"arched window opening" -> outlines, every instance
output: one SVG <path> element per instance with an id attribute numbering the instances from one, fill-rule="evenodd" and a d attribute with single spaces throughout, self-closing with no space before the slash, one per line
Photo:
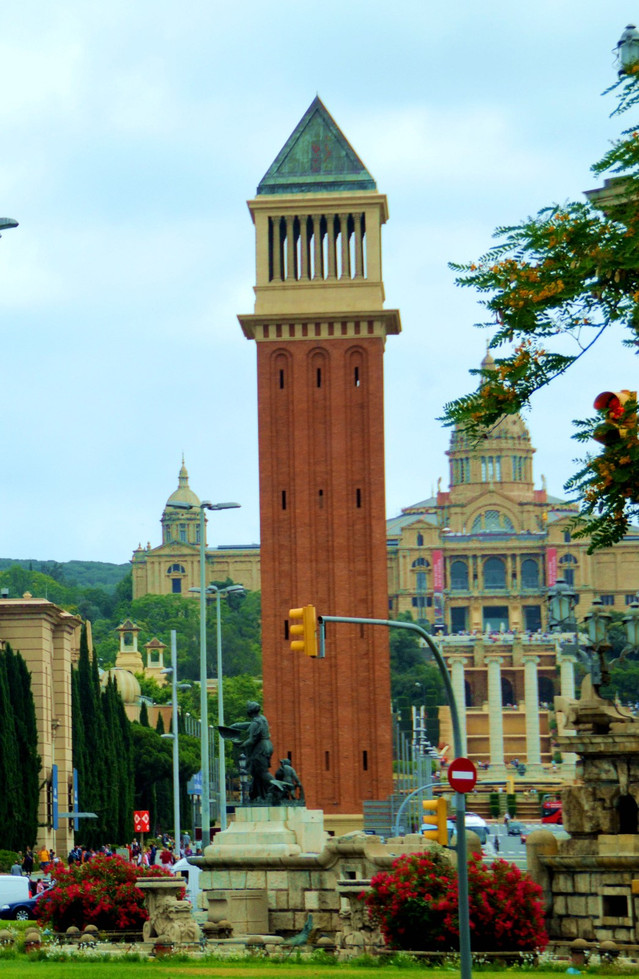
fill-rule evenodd
<path id="1" fill-rule="evenodd" d="M 618 832 L 621 834 L 631 834 L 636 835 L 638 831 L 638 808 L 637 804 L 632 796 L 627 795 L 621 795 L 617 801 L 616 806 L 619 818 L 619 827 Z"/>
<path id="2" fill-rule="evenodd" d="M 468 590 L 469 575 L 468 572 L 468 566 L 466 562 L 460 560 L 456 560 L 451 563 L 450 569 L 451 581 L 451 590 L 455 591 L 462 590 Z"/>
<path id="3" fill-rule="evenodd" d="M 506 589 L 506 567 L 505 563 L 501 558 L 491 557 L 484 562 L 484 587 L 487 590 L 500 589 Z"/>
<path id="4" fill-rule="evenodd" d="M 465 705 L 467 708 L 471 708 L 474 706 L 473 701 L 473 696 L 472 689 L 469 682 L 466 680 L 464 681 L 465 697 Z"/>
<path id="5" fill-rule="evenodd" d="M 539 589 L 539 566 L 537 561 L 533 559 L 527 559 L 522 562 L 521 571 L 521 583 L 523 588 L 528 589 Z"/>
<path id="6" fill-rule="evenodd" d="M 507 707 L 511 707 L 516 705 L 512 683 L 508 678 L 502 675 L 501 680 L 502 706 Z"/>

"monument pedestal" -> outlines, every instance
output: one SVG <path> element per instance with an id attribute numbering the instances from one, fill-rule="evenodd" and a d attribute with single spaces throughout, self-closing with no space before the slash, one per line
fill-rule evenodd
<path id="1" fill-rule="evenodd" d="M 234 855 L 242 858 L 288 856 L 304 853 L 320 853 L 328 839 L 323 826 L 323 812 L 319 810 L 309 810 L 302 806 L 254 806 L 238 808 L 233 821 L 226 830 L 216 835 L 213 842 L 205 849 L 204 856 L 207 861 L 218 862 L 218 858 L 224 860 Z"/>
<path id="2" fill-rule="evenodd" d="M 207 934 L 225 933 L 232 927 L 234 937 L 263 933 L 287 938 L 300 933 L 307 926 L 310 943 L 315 933 L 320 932 L 339 944 L 349 906 L 347 897 L 338 892 L 338 881 L 366 881 L 383 869 L 388 870 L 396 857 L 436 846 L 417 836 L 382 842 L 379 838 L 359 832 L 331 838 L 323 829 L 323 811 L 294 806 L 255 807 L 237 809 L 233 823 L 206 848 L 202 857 L 191 857 L 188 861 L 201 868 L 200 882 L 203 892 L 203 906 L 208 912 L 208 922 L 202 927 Z"/>

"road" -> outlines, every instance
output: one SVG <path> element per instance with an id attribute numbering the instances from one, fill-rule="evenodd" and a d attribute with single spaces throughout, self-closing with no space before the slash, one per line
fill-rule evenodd
<path id="1" fill-rule="evenodd" d="M 485 863 L 492 863 L 494 859 L 500 858 L 516 864 L 519 869 L 526 870 L 527 865 L 526 858 L 526 847 L 519 836 L 508 836 L 506 826 L 502 824 L 490 824 L 490 837 L 483 849 Z M 527 834 L 537 829 L 548 829 L 560 838 L 569 838 L 561 825 L 543 825 L 539 822 L 527 822 L 525 824 Z M 497 850 L 494 844 L 496 836 L 499 841 L 499 849 Z"/>

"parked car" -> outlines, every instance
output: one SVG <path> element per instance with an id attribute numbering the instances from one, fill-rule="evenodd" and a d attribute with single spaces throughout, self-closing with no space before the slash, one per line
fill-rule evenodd
<path id="1" fill-rule="evenodd" d="M 525 831 L 525 827 L 523 823 L 514 820 L 510 820 L 508 824 L 507 833 L 510 836 L 520 836 Z"/>
<path id="2" fill-rule="evenodd" d="M 32 897 L 6 903 L 0 905 L 0 919 L 7 920 L 35 920 L 36 916 L 36 904 L 39 898 L 50 889 L 51 884 L 45 891 Z"/>
<path id="3" fill-rule="evenodd" d="M 13 903 L 24 900 L 28 900 L 30 896 L 30 882 L 28 877 L 24 876 L 18 876 L 7 874 L 0 874 L 0 907 L 12 902 Z"/>

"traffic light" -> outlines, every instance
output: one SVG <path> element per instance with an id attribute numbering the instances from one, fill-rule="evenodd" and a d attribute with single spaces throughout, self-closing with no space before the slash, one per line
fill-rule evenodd
<path id="1" fill-rule="evenodd" d="M 628 402 L 637 402 L 637 392 L 624 389 L 617 392 L 603 391 L 595 398 L 593 406 L 596 410 L 605 414 L 605 421 L 594 430 L 593 439 L 607 446 L 613 445 L 625 438 L 628 430 L 628 424 L 630 420 L 626 413 L 626 406 Z"/>
<path id="2" fill-rule="evenodd" d="M 423 800 L 422 805 L 424 810 L 422 830 L 421 834 L 424 838 L 434 840 L 444 846 L 448 845 L 447 807 L 447 803 L 445 799 L 441 797 L 435 800 Z M 424 826 L 433 826 L 425 830 Z"/>
<path id="3" fill-rule="evenodd" d="M 289 614 L 290 623 L 289 634 L 291 639 L 290 647 L 293 652 L 302 652 L 311 657 L 318 657 L 316 608 L 310 604 L 302 608 L 290 609 Z"/>

